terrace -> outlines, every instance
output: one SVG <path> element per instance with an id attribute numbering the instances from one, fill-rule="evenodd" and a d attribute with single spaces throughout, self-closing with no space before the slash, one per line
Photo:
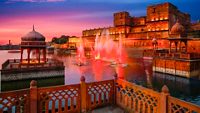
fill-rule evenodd
<path id="1" fill-rule="evenodd" d="M 200 107 L 191 103 L 186 102 L 170 96 L 169 90 L 165 84 L 162 88 L 161 92 L 157 92 L 150 89 L 145 88 L 118 78 L 115 74 L 115 79 L 110 80 L 87 83 L 85 82 L 85 78 L 83 75 L 80 80 L 80 84 L 67 85 L 52 87 L 47 87 L 37 88 L 37 82 L 33 80 L 30 84 L 30 88 L 21 90 L 0 93 L 0 112 L 3 113 L 37 113 L 35 112 L 42 113 L 85 113 L 89 112 L 96 113 L 104 112 L 119 113 L 125 112 L 130 113 L 200 113 Z"/>

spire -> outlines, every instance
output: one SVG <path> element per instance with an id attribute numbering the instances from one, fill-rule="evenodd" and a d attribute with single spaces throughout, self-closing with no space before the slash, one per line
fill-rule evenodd
<path id="1" fill-rule="evenodd" d="M 35 31 L 34 24 L 33 25 L 33 31 Z"/>

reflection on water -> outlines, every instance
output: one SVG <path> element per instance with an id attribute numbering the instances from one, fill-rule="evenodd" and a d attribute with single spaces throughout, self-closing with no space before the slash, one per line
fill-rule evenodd
<path id="1" fill-rule="evenodd" d="M 125 63 L 129 63 L 127 67 L 117 66 L 118 65 L 113 65 L 112 66 L 110 62 L 101 61 L 97 61 L 89 59 L 88 58 L 87 62 L 85 66 L 77 66 L 75 62 L 76 61 L 75 57 L 61 57 L 63 58 L 59 58 L 65 63 L 65 77 L 63 78 L 53 78 L 38 80 L 39 87 L 40 86 L 45 86 L 65 84 L 75 84 L 80 83 L 80 78 L 81 76 L 85 76 L 87 82 L 99 81 L 104 80 L 113 79 L 113 74 L 117 73 L 119 78 L 125 79 L 128 81 L 136 83 L 136 84 L 144 86 L 160 92 L 161 88 L 165 84 L 169 87 L 171 95 L 187 101 L 193 102 L 194 103 L 200 105 L 200 82 L 199 80 L 195 80 L 178 77 L 175 76 L 158 73 L 153 73 L 152 70 L 152 61 L 150 60 L 144 60 L 140 58 L 127 58 Z M 25 88 L 29 87 L 30 80 L 24 80 L 26 81 L 9 82 L 3 83 L 2 86 L 2 90 L 18 89 Z"/>
<path id="2" fill-rule="evenodd" d="M 189 101 L 194 103 L 200 105 L 200 82 L 199 80 L 195 80 L 179 77 L 174 76 L 170 75 L 166 75 L 159 73 L 154 73 L 153 76 L 153 81 L 152 81 L 154 89 L 158 90 L 159 89 L 165 84 L 167 85 L 170 90 L 170 94 L 173 96 L 174 96 L 183 100 Z"/>
<path id="3" fill-rule="evenodd" d="M 110 63 L 101 61 L 97 61 L 89 59 L 87 61 L 86 65 L 82 66 L 77 66 L 75 62 L 77 62 L 76 61 L 75 57 L 67 57 L 61 58 L 65 63 L 65 84 L 73 84 L 80 83 L 80 78 L 81 76 L 85 76 L 86 80 L 86 82 L 91 82 L 105 80 L 113 79 L 114 78 L 113 75 L 115 74 L 115 70 L 114 68 L 110 66 Z"/>
<path id="4" fill-rule="evenodd" d="M 65 84 L 80 83 L 80 78 L 82 75 L 86 77 L 86 82 L 98 81 L 102 80 L 113 79 L 113 74 L 117 73 L 119 78 L 125 79 L 128 81 L 133 82 L 137 84 L 160 92 L 163 85 L 165 85 L 165 84 L 169 87 L 171 95 L 184 100 L 192 102 L 196 104 L 200 105 L 200 81 L 198 80 L 194 80 L 175 76 L 158 73 L 153 73 L 152 70 L 152 61 L 150 60 L 144 60 L 140 58 L 131 58 L 127 59 L 128 65 L 127 67 L 115 66 L 111 65 L 111 63 L 109 62 L 100 61 L 88 60 L 88 65 L 84 66 L 78 66 L 73 64 L 73 62 L 74 58 L 62 58 L 65 62 L 66 69 L 65 70 Z"/>

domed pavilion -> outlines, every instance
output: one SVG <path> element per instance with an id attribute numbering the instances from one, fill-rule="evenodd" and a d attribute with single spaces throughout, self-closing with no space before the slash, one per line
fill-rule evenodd
<path id="1" fill-rule="evenodd" d="M 179 52 L 183 52 L 182 50 L 185 49 L 184 52 L 188 52 L 187 51 L 187 42 L 189 39 L 188 40 L 185 30 L 185 28 L 179 21 L 178 19 L 176 22 L 172 27 L 170 31 L 170 38 L 168 38 L 168 39 L 170 43 L 170 53 L 171 51 L 173 42 L 175 46 L 175 52 L 176 52 L 178 51 L 178 47 L 179 47 Z M 184 45 L 181 44 L 184 43 Z"/>
<path id="2" fill-rule="evenodd" d="M 46 63 L 46 46 L 45 37 L 40 33 L 36 31 L 35 30 L 34 26 L 33 25 L 33 30 L 21 38 L 21 60 L 20 58 L 21 64 L 33 64 Z M 23 56 L 24 52 L 27 52 L 27 57 L 24 58 Z"/>

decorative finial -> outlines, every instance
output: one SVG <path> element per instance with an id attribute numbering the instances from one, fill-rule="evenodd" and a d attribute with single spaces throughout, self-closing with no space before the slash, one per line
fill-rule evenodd
<path id="1" fill-rule="evenodd" d="M 30 82 L 30 88 L 37 88 L 37 81 L 33 80 Z"/>
<path id="2" fill-rule="evenodd" d="M 167 86 L 165 85 L 164 85 L 161 90 L 163 93 L 169 93 L 169 90 Z"/>
<path id="3" fill-rule="evenodd" d="M 33 31 L 35 31 L 34 24 L 33 25 Z"/>
<path id="4" fill-rule="evenodd" d="M 81 82 L 85 82 L 85 77 L 83 76 L 81 76 L 80 80 Z"/>

